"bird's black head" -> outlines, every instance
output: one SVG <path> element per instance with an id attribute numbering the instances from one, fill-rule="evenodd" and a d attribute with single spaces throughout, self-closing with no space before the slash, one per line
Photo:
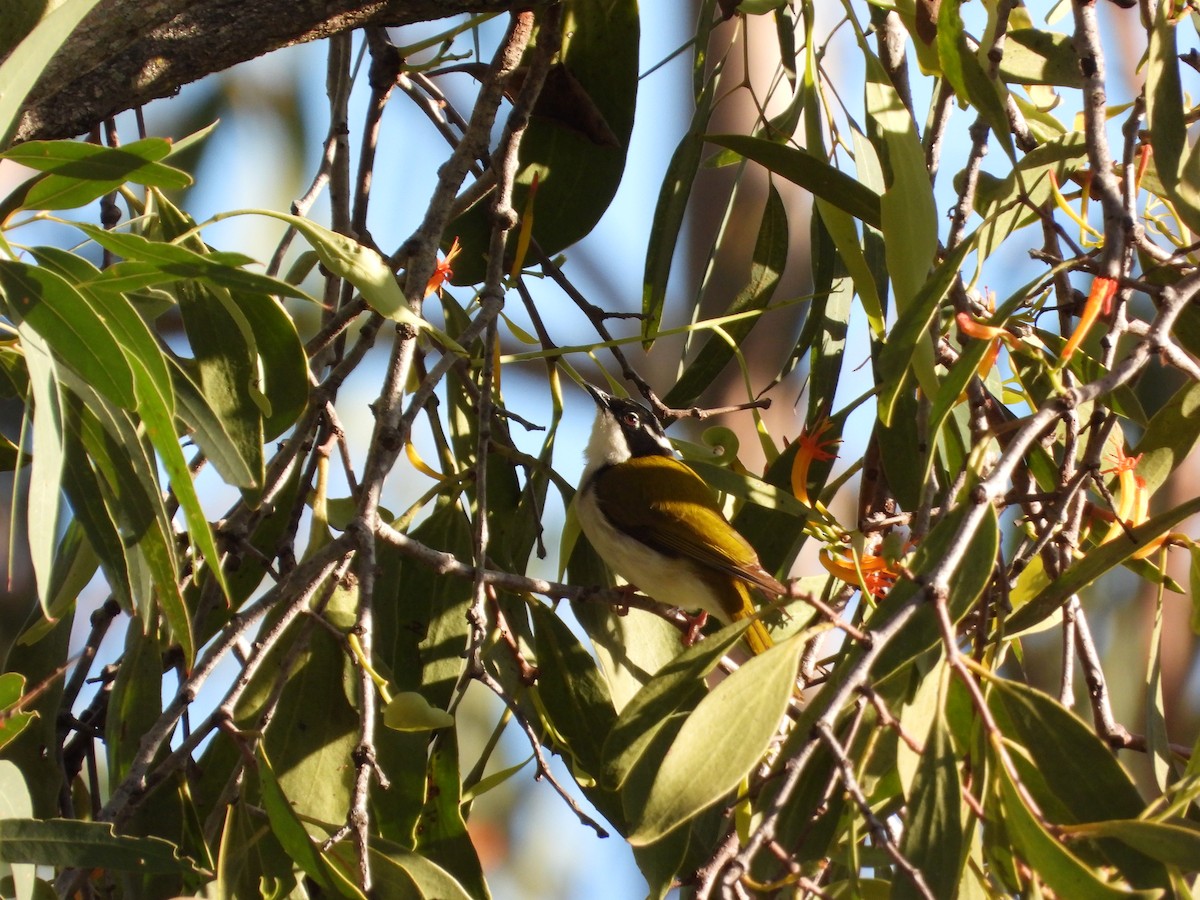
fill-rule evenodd
<path id="1" fill-rule="evenodd" d="M 674 456 L 674 451 L 658 420 L 649 409 L 635 401 L 610 395 L 589 384 L 584 384 L 598 407 L 597 418 L 588 452 L 589 461 L 615 463 L 634 457 L 661 455 Z"/>

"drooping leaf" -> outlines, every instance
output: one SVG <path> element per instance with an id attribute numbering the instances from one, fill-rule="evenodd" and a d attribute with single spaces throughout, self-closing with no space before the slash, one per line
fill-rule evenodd
<path id="1" fill-rule="evenodd" d="M 760 760 L 776 731 L 794 688 L 804 636 L 798 635 L 751 659 L 704 698 L 687 719 L 662 762 L 629 842 L 637 847 L 657 840 L 730 793 Z"/>
<path id="2" fill-rule="evenodd" d="M 133 373 L 109 325 L 70 283 L 47 269 L 9 260 L 0 260 L 0 288 L 6 299 L 10 315 L 37 332 L 55 354 L 60 363 L 69 366 L 106 398 L 126 409 L 134 409 Z"/>
<path id="3" fill-rule="evenodd" d="M 880 227 L 882 216 L 879 196 L 852 177 L 802 150 L 760 138 L 734 134 L 711 134 L 705 137 L 706 141 L 728 148 L 761 165 L 773 173 L 804 188 L 837 208 L 870 225 Z"/>
<path id="4" fill-rule="evenodd" d="M 768 188 L 768 194 L 755 245 L 748 282 L 730 304 L 724 314 L 731 315 L 765 308 L 773 295 L 787 261 L 789 245 L 786 209 L 776 189 L 771 184 Z M 680 408 L 692 406 L 703 390 L 713 382 L 734 354 L 735 350 L 728 340 L 739 344 L 757 323 L 759 318 L 751 318 L 727 324 L 722 328 L 727 337 L 716 334 L 709 335 L 700 350 L 662 401 L 669 406 Z"/>
<path id="5" fill-rule="evenodd" d="M 897 400 L 908 379 L 910 369 L 917 377 L 917 382 L 929 397 L 937 397 L 939 392 L 937 380 L 929 381 L 928 370 L 919 363 L 919 355 L 930 350 L 929 328 L 949 291 L 973 242 L 966 239 L 956 247 L 937 267 L 931 276 L 926 280 L 906 307 L 901 309 L 898 319 L 890 331 L 879 359 L 877 377 L 881 389 L 878 407 L 880 422 L 890 424 Z"/>
<path id="6" fill-rule="evenodd" d="M 744 620 L 726 627 L 680 653 L 649 680 L 622 710 L 611 729 L 604 747 L 605 778 L 612 787 L 621 787 L 626 778 L 643 757 L 645 749 L 671 717 L 681 709 L 691 711 L 700 696 L 705 694 L 704 679 L 738 641 L 750 623 Z"/>
<path id="7" fill-rule="evenodd" d="M 0 751 L 20 734 L 33 718 L 35 713 L 25 711 L 17 711 L 16 707 L 21 699 L 25 682 L 25 678 L 18 672 L 6 672 L 0 675 L 0 713 L 5 714 L 0 721 Z"/>
<path id="8" fill-rule="evenodd" d="M 126 260 L 115 265 L 111 277 L 116 288 L 128 289 L 127 284 L 153 284 L 189 279 L 200 279 L 217 286 L 244 291 L 309 299 L 307 294 L 286 282 L 242 268 L 255 260 L 240 254 L 224 252 L 201 254 L 177 244 L 154 240 L 131 233 L 112 231 L 84 223 L 75 224 L 99 245 Z M 137 281 L 128 281 L 136 276 Z"/>
<path id="9" fill-rule="evenodd" d="M 567 744 L 561 752 L 574 758 L 584 771 L 594 775 L 600 772 L 603 746 L 611 730 L 616 717 L 607 686 L 592 657 L 561 619 L 541 603 L 532 606 L 539 674 L 538 692 L 554 729 Z"/>
<path id="10" fill-rule="evenodd" d="M 435 862 L 424 856 L 407 850 L 385 841 L 372 841 L 370 849 L 373 874 L 377 888 L 384 895 L 402 900 L 474 900 L 474 895 L 468 893 L 461 883 Z"/>
<path id="11" fill-rule="evenodd" d="M 444 710 L 431 706 L 419 692 L 411 691 L 404 691 L 396 694 L 383 710 L 383 721 L 387 727 L 400 731 L 413 732 L 428 731 L 453 726 L 455 719 Z"/>
<path id="12" fill-rule="evenodd" d="M 105 729 L 105 743 L 107 752 L 110 785 L 116 786 L 128 773 L 129 767 L 137 753 L 141 738 L 154 724 L 162 711 L 162 688 L 163 654 L 153 633 L 147 634 L 140 628 L 134 627 L 127 630 L 124 652 L 111 693 Z"/>
<path id="13" fill-rule="evenodd" d="M 901 849 L 902 855 L 918 869 L 935 897 L 954 896 L 965 857 L 962 815 L 962 788 L 957 762 L 944 716 L 939 711 L 933 720 L 917 767 Z M 894 900 L 922 896 L 911 879 L 900 875 L 895 881 L 890 896 Z"/>
<path id="14" fill-rule="evenodd" d="M 672 264 L 692 187 L 701 162 L 704 140 L 703 136 L 711 113 L 719 65 L 706 82 L 702 91 L 698 94 L 689 130 L 682 138 L 668 164 L 653 215 L 649 241 L 647 247 L 642 290 L 643 340 L 649 342 L 657 331 L 660 323 Z"/>
<path id="15" fill-rule="evenodd" d="M 473 896 L 487 900 L 490 896 L 477 851 L 468 832 L 462 809 L 461 782 L 456 730 L 448 727 L 434 738 L 428 764 L 428 788 L 417 828 L 416 852 L 454 877 Z"/>
<path id="16" fill-rule="evenodd" d="M 1148 899 L 1160 895 L 1152 891 L 1132 892 L 1127 887 L 1111 885 L 1101 880 L 1094 871 L 1052 836 L 1025 805 L 1010 776 L 1003 766 L 997 765 L 996 769 L 1005 813 L 1004 823 L 1007 831 L 1019 851 L 1038 878 L 1061 896 L 1091 900 L 1113 900 L 1117 898 L 1134 896 Z"/>
<path id="17" fill-rule="evenodd" d="M 29 491 L 26 514 L 28 525 L 30 556 L 42 609 L 48 611 L 56 536 L 58 528 L 60 497 L 68 445 L 63 418 L 63 401 L 59 380 L 58 364 L 48 345 L 36 330 L 22 324 L 17 327 L 25 357 L 34 409 L 32 432 L 33 461 L 29 473 Z"/>
<path id="18" fill-rule="evenodd" d="M 356 888 L 350 877 L 316 846 L 281 788 L 263 747 L 260 743 L 257 749 L 257 771 L 263 802 L 273 832 L 292 860 L 325 891 L 333 895 L 358 900 L 365 900 L 365 895 Z"/>
<path id="19" fill-rule="evenodd" d="M 1195 823 L 1185 820 L 1161 822 L 1138 819 L 1122 819 L 1063 826 L 1062 830 L 1066 835 L 1091 838 L 1114 838 L 1150 857 L 1186 871 L 1193 870 L 1200 855 L 1200 832 Z"/>
<path id="20" fill-rule="evenodd" d="M 1156 9 L 1154 22 L 1151 32 L 1146 69 L 1147 81 L 1145 92 L 1151 139 L 1157 171 L 1167 194 L 1182 219 L 1193 230 L 1200 230 L 1200 187 L 1196 183 L 1196 172 L 1200 162 L 1200 155 L 1193 145 L 1189 145 L 1175 31 L 1176 23 L 1170 21 L 1170 9 L 1161 3 Z"/>
<path id="21" fill-rule="evenodd" d="M 1006 112 L 1000 93 L 1004 88 L 992 80 L 984 70 L 979 58 L 967 42 L 959 3 L 948 2 L 941 5 L 938 17 L 938 50 L 943 73 L 959 97 L 969 101 L 971 106 L 986 122 L 1009 157 L 1015 161 L 1015 155 Z"/>

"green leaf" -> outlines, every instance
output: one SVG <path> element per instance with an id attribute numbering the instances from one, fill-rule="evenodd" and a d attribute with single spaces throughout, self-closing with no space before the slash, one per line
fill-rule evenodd
<path id="1" fill-rule="evenodd" d="M 430 859 L 386 841 L 372 840 L 370 848 L 372 871 L 379 895 L 400 900 L 426 900 L 477 900 L 448 872 Z"/>
<path id="2" fill-rule="evenodd" d="M 0 713 L 4 714 L 0 719 L 0 751 L 20 734 L 34 717 L 35 713 L 28 711 L 16 711 L 15 707 L 21 699 L 25 682 L 24 676 L 16 672 L 8 672 L 0 675 Z"/>
<path id="3" fill-rule="evenodd" d="M 538 676 L 538 695 L 555 730 L 566 743 L 563 752 L 575 758 L 586 773 L 598 774 L 601 768 L 602 748 L 617 718 L 607 686 L 592 657 L 558 616 L 542 603 L 536 603 L 531 607 L 535 629 Z"/>
<path id="4" fill-rule="evenodd" d="M 1150 134 L 1156 169 L 1168 197 L 1173 203 L 1181 219 L 1193 231 L 1200 230 L 1200 190 L 1195 175 L 1200 162 L 1200 152 L 1188 143 L 1184 101 L 1180 74 L 1174 23 L 1169 19 L 1170 7 L 1159 3 L 1151 31 L 1146 68 L 1147 81 L 1145 91 Z"/>
<path id="5" fill-rule="evenodd" d="M 956 759 L 945 717 L 939 708 L 930 726 L 918 764 L 906 819 L 901 852 L 923 875 L 934 897 L 955 897 L 965 857 L 962 811 L 962 788 Z M 899 875 L 894 883 L 890 897 L 894 900 L 922 896 L 910 878 Z"/>
<path id="6" fill-rule="evenodd" d="M 454 728 L 441 731 L 433 740 L 428 766 L 426 798 L 416 830 L 416 851 L 449 873 L 474 896 L 486 900 L 490 897 L 478 855 L 467 828 L 463 813 L 457 734 Z"/>
<path id="7" fill-rule="evenodd" d="M 1051 85 L 1079 89 L 1083 86 L 1078 57 L 1071 39 L 1068 35 L 1036 28 L 1010 28 L 1005 37 L 1004 53 L 1000 65 L 1000 78 L 1007 84 L 1040 85 Z"/>
<path id="8" fill-rule="evenodd" d="M 263 900 L 279 900 L 295 888 L 297 870 L 268 826 L 261 809 L 250 810 L 244 797 L 227 806 L 216 863 L 217 883 L 227 897 L 259 897 Z"/>
<path id="9" fill-rule="evenodd" d="M 1131 892 L 1128 888 L 1111 885 L 1100 880 L 1091 868 L 1055 839 L 1025 806 L 1007 770 L 1000 764 L 995 765 L 1002 798 L 1005 828 L 1016 848 L 1036 875 L 1059 896 L 1082 900 L 1107 900 L 1132 896 L 1148 898 L 1160 896 L 1156 891 Z"/>
<path id="10" fill-rule="evenodd" d="M 812 235 L 814 246 L 814 299 L 805 328 L 805 336 L 798 344 L 797 351 L 804 352 L 803 346 L 808 339 L 810 378 L 808 410 L 803 427 L 811 428 L 832 409 L 841 375 L 855 292 L 859 293 L 874 334 L 881 336 L 883 324 L 877 295 L 873 295 L 874 283 L 866 271 L 859 273 L 868 280 L 863 283 L 868 292 L 864 294 L 857 279 L 846 279 L 846 259 L 852 258 L 866 266 L 852 223 L 840 210 L 833 210 L 834 215 L 827 218 L 824 212 L 813 218 Z M 854 252 L 846 252 L 826 226 L 831 221 L 843 220 L 848 225 Z M 809 473 L 811 481 L 816 476 L 824 461 L 815 459 Z M 831 209 L 819 200 L 817 206 Z M 818 496 L 816 490 L 809 496 Z"/>
<path id="11" fill-rule="evenodd" d="M 67 529 L 80 528 L 85 536 L 85 541 L 95 555 L 102 570 L 108 589 L 124 611 L 133 611 L 135 603 L 125 548 L 115 516 L 110 513 L 97 473 L 91 466 L 82 441 L 73 439 L 67 444 L 63 465 L 62 487 L 70 504 L 73 518 Z M 76 595 L 71 595 L 69 602 L 73 605 Z"/>
<path id="12" fill-rule="evenodd" d="M 646 254 L 642 289 L 643 341 L 649 343 L 659 328 L 677 242 L 682 228 L 690 194 L 700 165 L 704 141 L 703 134 L 711 115 L 717 76 L 722 68 L 718 63 L 698 97 L 688 132 L 682 137 L 667 167 L 655 207 Z"/>
<path id="13" fill-rule="evenodd" d="M 879 359 L 877 380 L 881 387 L 879 402 L 879 419 L 889 425 L 898 399 L 911 366 L 918 374 L 923 371 L 912 362 L 921 347 L 929 348 L 929 329 L 958 274 L 964 259 L 973 246 L 973 240 L 964 240 L 942 262 L 928 278 L 907 307 L 901 311 L 897 320 L 890 332 Z M 939 392 L 936 380 L 931 386 L 921 383 L 928 396 L 937 397 Z"/>
<path id="14" fill-rule="evenodd" d="M 188 281 L 175 289 L 185 330 L 194 358 L 182 364 L 201 390 L 204 400 L 220 421 L 222 428 L 252 476 L 251 486 L 261 483 L 263 475 L 263 410 L 256 400 L 261 396 L 258 355 L 254 335 L 243 313 L 244 304 L 222 289 Z M 252 302 L 270 301 L 261 295 L 253 298 Z"/>
<path id="15" fill-rule="evenodd" d="M 943 73 L 959 97 L 967 100 L 987 123 L 1009 157 L 1015 162 L 1015 155 L 1006 111 L 999 91 L 1002 87 L 994 83 L 984 70 L 976 53 L 968 46 L 959 3 L 951 1 L 940 5 L 938 16 L 938 50 Z"/>
<path id="16" fill-rule="evenodd" d="M 26 776 L 21 767 L 11 759 L 0 758 L 0 820 L 17 820 L 30 818 L 33 814 L 33 800 L 26 782 Z M 19 898 L 34 897 L 33 887 L 36 882 L 34 865 L 30 864 L 6 864 L 0 870 L 6 868 L 10 870 L 12 881 L 12 896 Z M 52 900 L 56 895 L 48 890 L 41 900 Z"/>
<path id="17" fill-rule="evenodd" d="M 171 488 L 183 512 L 191 544 L 207 564 L 207 570 L 216 581 L 227 599 L 229 594 L 212 531 L 200 502 L 190 471 L 175 432 L 172 405 L 169 396 L 170 382 L 158 383 L 152 380 L 147 373 L 140 373 L 137 383 L 138 409 L 147 434 L 156 449 L 163 468 L 168 472 Z M 185 610 L 178 610 L 175 614 L 164 608 L 176 639 L 180 641 L 186 665 L 190 668 L 195 648 L 192 643 L 190 628 L 184 630 L 184 624 L 189 621 Z M 178 588 L 168 596 L 178 597 Z"/>
<path id="18" fill-rule="evenodd" d="M 44 612 L 48 612 L 59 515 L 59 508 L 65 458 L 68 451 L 63 422 L 62 395 L 59 380 L 58 363 L 47 344 L 36 330 L 23 323 L 17 326 L 29 373 L 30 391 L 34 405 L 32 432 L 32 459 L 26 517 L 30 556 L 38 590 L 38 596 Z"/>
<path id="19" fill-rule="evenodd" d="M 16 127 L 21 108 L 27 96 L 43 73 L 47 65 L 80 22 L 100 0 L 64 0 L 36 24 L 0 65 L 0 85 L 4 85 L 4 90 L 0 92 L 0 147 L 7 146 Z"/>
<path id="20" fill-rule="evenodd" d="M 642 846 L 657 840 L 729 794 L 758 763 L 774 737 L 794 689 L 800 655 L 807 638 L 802 633 L 749 660 L 705 697 L 687 719 L 662 762 L 635 830 L 627 838 L 633 846 Z"/>
<path id="21" fill-rule="evenodd" d="M 744 474 L 729 467 L 700 461 L 691 460 L 686 463 L 709 484 L 712 488 L 764 509 L 781 512 L 791 517 L 805 519 L 810 511 L 786 490 L 748 473 Z"/>
<path id="22" fill-rule="evenodd" d="M 1136 446 L 1136 454 L 1142 457 L 1137 466 L 1137 473 L 1146 481 L 1147 489 L 1152 492 L 1162 485 L 1170 473 L 1174 471 L 1191 452 L 1200 438 L 1200 384 L 1193 382 L 1183 385 L 1152 417 Z"/>
<path id="23" fill-rule="evenodd" d="M 620 186 L 633 125 L 638 84 L 639 19 L 636 0 L 591 0 L 564 6 L 562 48 L 557 61 L 562 65 L 552 68 L 519 148 L 519 165 L 512 201 L 515 210 L 523 216 L 532 179 L 536 172 L 540 183 L 532 206 L 532 236 L 550 258 L 589 234 L 605 213 Z M 454 267 L 456 285 L 480 282 L 493 224 L 490 202 L 484 201 L 446 227 L 446 237 L 459 236 L 463 251 Z"/>
<path id="24" fill-rule="evenodd" d="M 273 441 L 293 425 L 307 406 L 309 398 L 309 381 L 308 358 L 293 319 L 279 302 L 268 296 L 241 295 L 239 308 L 254 337 L 262 377 L 261 400 L 268 406 L 263 411 L 262 429 L 264 441 Z"/>
<path id="25" fill-rule="evenodd" d="M 113 191 L 126 182 L 178 189 L 190 186 L 193 180 L 186 172 L 158 162 L 170 153 L 170 142 L 161 138 L 146 138 L 116 149 L 78 141 L 35 141 L 19 145 L 0 155 L 46 174 L 29 182 L 0 206 L 0 218 L 6 218 L 17 206 L 34 210 L 56 210 L 82 207 Z"/>
<path id="26" fill-rule="evenodd" d="M 432 706 L 418 691 L 403 691 L 394 695 L 383 711 L 383 721 L 388 728 L 405 732 L 421 732 L 450 727 L 455 723 L 455 718 L 444 710 Z"/>
<path id="27" fill-rule="evenodd" d="M 1048 695 L 1016 682 L 997 679 L 991 683 L 988 702 L 1003 733 L 1023 747 L 1071 818 L 1066 824 L 1115 818 L 1135 818 L 1142 812 L 1143 804 L 1137 789 L 1107 746 L 1076 716 Z M 1055 740 L 1046 740 L 1046 735 L 1053 735 Z"/>
<path id="28" fill-rule="evenodd" d="M 305 292 L 287 282 L 240 268 L 255 261 L 241 254 L 229 253 L 199 253 L 177 244 L 152 240 L 136 234 L 108 230 L 85 223 L 73 223 L 98 245 L 125 259 L 106 271 L 106 278 L 112 278 L 112 288 L 128 290 L 134 287 L 190 279 L 199 279 L 214 285 L 231 289 L 312 300 Z"/>
<path id="29" fill-rule="evenodd" d="M 938 216 L 923 150 L 912 117 L 879 60 L 863 43 L 862 47 L 867 65 L 865 92 L 868 121 L 878 135 L 873 135 L 883 168 L 886 188 L 880 200 L 880 216 L 877 225 L 883 233 L 885 257 L 894 292 L 898 314 L 904 315 L 925 291 L 938 248 Z M 934 392 L 922 377 L 921 386 L 932 396 Z M 932 371 L 932 351 L 930 347 L 928 367 Z"/>
<path id="30" fill-rule="evenodd" d="M 78 255 L 52 247 L 32 248 L 31 253 L 42 267 L 51 268 L 68 281 L 77 279 L 77 289 L 108 328 L 136 375 L 133 362 L 138 360 L 157 384 L 165 384 L 170 380 L 166 356 L 142 317 L 121 293 L 104 289 L 104 274 Z"/>
<path id="31" fill-rule="evenodd" d="M 659 732 L 678 711 L 693 709 L 699 697 L 707 694 L 704 679 L 741 638 L 751 620 L 742 620 L 725 627 L 684 650 L 659 670 L 625 706 L 611 729 L 603 751 L 606 782 L 615 788 L 622 786 L 629 775 L 644 757 L 646 750 Z"/>
<path id="32" fill-rule="evenodd" d="M 1148 520 L 1132 529 L 1132 540 L 1124 534 L 1098 547 L 1091 549 L 1024 606 L 1015 610 L 1005 623 L 1005 631 L 1011 636 L 1036 625 L 1060 608 L 1069 597 L 1090 585 L 1112 568 L 1124 562 L 1141 546 L 1165 534 L 1181 521 L 1200 510 L 1200 496 L 1187 501 Z"/>
<path id="33" fill-rule="evenodd" d="M 1189 573 L 1189 585 L 1192 604 L 1191 605 L 1190 625 L 1194 634 L 1200 635 L 1200 546 L 1192 545 L 1189 549 L 1190 556 Z"/>
<path id="34" fill-rule="evenodd" d="M 193 861 L 178 855 L 178 848 L 169 842 L 155 837 L 132 837 L 115 834 L 113 824 L 64 819 L 1 819 L 0 824 L 0 860 L 9 863 L 29 863 L 63 868 L 104 869 L 153 873 L 200 873 Z"/>
<path id="35" fill-rule="evenodd" d="M 105 726 L 105 748 L 107 752 L 109 786 L 114 787 L 124 779 L 135 756 L 142 736 L 150 729 L 161 714 L 163 686 L 163 652 L 154 638 L 154 630 L 147 634 L 135 624 L 126 630 L 124 651 L 110 695 Z"/>
<path id="36" fill-rule="evenodd" d="M 1137 819 L 1125 819 L 1095 822 L 1060 827 L 1064 834 L 1070 837 L 1101 838 L 1114 838 L 1148 856 L 1186 871 L 1194 871 L 1200 856 L 1200 830 L 1194 822 L 1183 820 L 1160 822 Z"/>
<path id="37" fill-rule="evenodd" d="M 208 402 L 204 394 L 180 361 L 171 358 L 171 383 L 177 407 L 176 416 L 186 427 L 191 437 L 227 484 L 243 488 L 251 488 L 260 482 L 261 476 L 257 477 L 221 418 Z M 258 457 L 261 461 L 261 446 Z"/>
<path id="38" fill-rule="evenodd" d="M 354 285 L 371 308 L 388 319 L 432 334 L 447 348 L 464 357 L 470 356 L 462 347 L 445 333 L 435 328 L 410 308 L 393 272 L 379 253 L 349 237 L 332 231 L 304 218 L 264 209 L 234 211 L 213 216 L 215 221 L 239 215 L 260 215 L 281 220 L 297 230 L 311 245 L 327 270 Z M 271 283 L 266 286 L 260 283 L 255 288 L 248 283 L 241 285 L 247 289 L 287 296 L 308 296 L 284 282 L 254 274 L 253 278 Z M 223 270 L 248 276 L 253 275 L 238 269 Z M 286 290 L 277 289 L 277 285 L 286 285 Z"/>
<path id="39" fill-rule="evenodd" d="M 1138 790 L 1106 744 L 1076 716 L 1048 695 L 1018 683 L 1000 679 L 993 681 L 987 702 L 1004 736 L 1022 748 L 1024 756 L 1015 757 L 1023 767 L 1021 778 L 1047 818 L 1064 825 L 1139 817 L 1144 807 Z M 1167 872 L 1150 857 L 1117 841 L 1101 840 L 1095 845 L 1136 888 L 1166 886 Z M 1095 849 L 1087 848 L 1095 859 Z"/>
<path id="40" fill-rule="evenodd" d="M 133 373 L 109 325 L 74 287 L 64 279 L 46 269 L 8 260 L 0 260 L 0 290 L 5 295 L 11 315 L 38 333 L 55 353 L 60 362 L 75 370 L 84 380 L 117 405 L 127 409 L 134 409 Z"/>
<path id="41" fill-rule="evenodd" d="M 273 832 L 293 861 L 326 892 L 333 895 L 361 900 L 366 900 L 365 896 L 329 857 L 314 844 L 281 788 L 266 754 L 265 749 L 260 742 L 256 750 L 258 778 L 263 801 Z"/>
<path id="42" fill-rule="evenodd" d="M 785 206 L 774 186 L 768 184 L 768 194 L 754 249 L 748 282 L 728 306 L 725 316 L 766 308 L 775 290 L 786 264 L 789 248 L 788 224 Z M 723 334 L 711 334 L 663 401 L 669 406 L 680 408 L 692 406 L 701 393 L 713 382 L 734 355 L 736 348 L 760 320 L 754 317 L 723 325 Z"/>
<path id="43" fill-rule="evenodd" d="M 77 435 L 88 456 L 73 466 L 73 472 L 90 464 L 98 476 L 109 519 L 117 525 L 136 613 L 148 620 L 153 618 L 151 600 L 158 605 L 169 629 L 189 659 L 194 651 L 189 618 L 180 590 L 174 531 L 158 485 L 158 468 L 151 450 L 130 414 L 107 403 L 85 384 L 70 381 L 71 436 Z M 136 576 L 147 571 L 156 589 L 151 596 L 147 584 Z M 77 495 L 94 483 L 84 476 L 74 490 Z M 107 539 L 102 522 L 96 522 L 100 539 Z"/>
<path id="44" fill-rule="evenodd" d="M 880 227 L 882 221 L 881 198 L 857 180 L 801 149 L 746 135 L 728 134 L 711 134 L 704 137 L 706 141 L 725 147 L 763 166 L 773 173 L 798 185 L 837 208 L 869 225 Z"/>

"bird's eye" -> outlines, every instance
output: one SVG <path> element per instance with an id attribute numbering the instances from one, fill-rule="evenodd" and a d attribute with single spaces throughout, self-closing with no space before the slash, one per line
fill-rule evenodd
<path id="1" fill-rule="evenodd" d="M 634 412 L 628 412 L 623 417 L 623 423 L 629 427 L 637 427 L 639 424 L 639 416 Z"/>

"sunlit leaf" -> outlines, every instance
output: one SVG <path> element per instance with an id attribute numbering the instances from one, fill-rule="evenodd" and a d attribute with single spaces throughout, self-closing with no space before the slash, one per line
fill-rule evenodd
<path id="1" fill-rule="evenodd" d="M 756 765 L 775 734 L 792 694 L 804 638 L 800 635 L 754 657 L 707 695 L 690 715 L 660 765 L 636 828 L 627 838 L 635 846 L 647 844 L 677 828 L 693 816 L 729 794 Z"/>
<path id="2" fill-rule="evenodd" d="M 257 750 L 257 770 L 263 801 L 273 832 L 294 862 L 324 890 L 336 896 L 365 900 L 365 895 L 355 887 L 350 878 L 324 853 L 312 841 L 281 788 L 274 771 L 260 743 Z"/>

